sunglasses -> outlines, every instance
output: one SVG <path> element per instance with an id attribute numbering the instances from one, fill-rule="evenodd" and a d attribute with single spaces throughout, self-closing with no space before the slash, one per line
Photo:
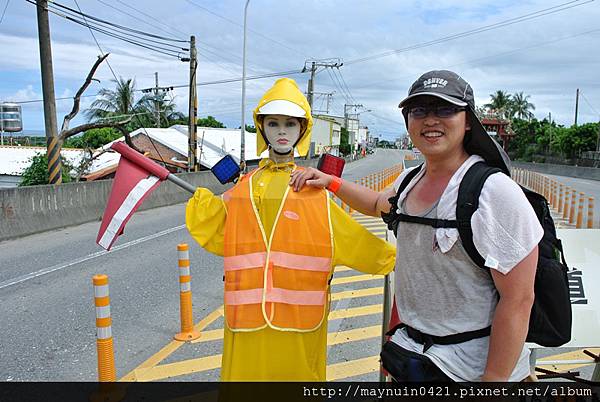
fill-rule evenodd
<path id="1" fill-rule="evenodd" d="M 447 118 L 451 117 L 457 113 L 466 110 L 466 108 L 452 105 L 434 105 L 430 106 L 413 106 L 408 108 L 408 113 L 412 118 L 417 119 L 422 119 L 426 117 L 432 111 L 436 117 L 441 118 Z"/>

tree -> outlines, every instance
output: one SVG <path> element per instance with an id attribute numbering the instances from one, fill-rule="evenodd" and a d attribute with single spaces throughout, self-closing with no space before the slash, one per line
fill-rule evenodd
<path id="1" fill-rule="evenodd" d="M 38 153 L 31 159 L 31 163 L 25 170 L 22 175 L 22 179 L 18 187 L 49 184 L 48 161 L 47 154 Z M 71 177 L 67 172 L 71 170 L 71 166 L 60 156 L 61 162 L 63 168 L 61 173 L 62 175 L 62 182 L 66 183 L 71 181 Z"/>
<path id="2" fill-rule="evenodd" d="M 349 133 L 347 129 L 343 127 L 341 128 L 340 137 L 340 142 L 339 149 L 341 154 L 344 155 L 349 155 L 351 152 L 351 147 L 349 143 Z"/>
<path id="3" fill-rule="evenodd" d="M 529 120 L 533 118 L 533 114 L 530 110 L 535 110 L 535 106 L 527 100 L 531 97 L 528 95 L 524 95 L 523 92 L 518 92 L 512 96 L 512 100 L 510 106 L 510 117 L 516 117 L 520 119 L 524 119 Z"/>
<path id="4" fill-rule="evenodd" d="M 511 106 L 511 95 L 506 92 L 501 90 L 497 90 L 494 94 L 490 94 L 491 102 L 485 105 L 488 109 L 495 111 L 500 114 L 501 117 L 507 117 Z"/>
<path id="5" fill-rule="evenodd" d="M 131 119 L 131 117 L 120 118 L 110 121 L 102 121 L 84 124 L 77 126 L 73 128 L 69 128 L 71 120 L 79 113 L 80 103 L 80 99 L 83 94 L 94 78 L 93 77 L 98 67 L 109 55 L 108 53 L 98 58 L 90 70 L 83 84 L 79 89 L 74 97 L 72 110 L 64 117 L 61 129 L 57 137 L 58 153 L 67 139 L 80 133 L 94 128 L 113 127 L 122 130 L 129 145 L 133 145 L 127 131 L 123 128 Z M 56 182 L 56 184 L 60 184 L 63 176 L 64 171 Z M 62 165 L 59 158 L 58 166 L 58 170 L 61 171 Z"/>
<path id="6" fill-rule="evenodd" d="M 210 115 L 205 118 L 199 118 L 197 119 L 197 123 L 199 127 L 203 127 L 222 128 L 226 128 L 224 124 L 221 122 L 217 120 L 212 116 L 211 117 Z"/>
<path id="7" fill-rule="evenodd" d="M 109 117 L 118 116 L 127 116 L 132 114 L 136 111 L 136 106 L 134 100 L 135 84 L 135 80 L 131 79 L 125 79 L 121 77 L 117 80 L 110 80 L 116 84 L 115 90 L 103 88 L 98 92 L 100 98 L 93 101 L 90 107 L 85 113 L 90 121 L 95 121 Z"/>
<path id="8" fill-rule="evenodd" d="M 67 140 L 64 145 L 64 147 L 90 149 L 94 150 L 117 139 L 123 135 L 118 129 L 107 127 L 106 128 L 92 129 L 87 131 L 81 135 Z"/>
<path id="9" fill-rule="evenodd" d="M 134 110 L 137 115 L 135 119 L 138 123 L 140 127 L 156 127 L 156 111 L 158 107 L 160 119 L 160 127 L 168 127 L 174 124 L 174 122 L 184 118 L 184 115 L 176 110 L 176 105 L 172 99 L 167 97 L 165 93 L 162 93 L 156 97 L 154 94 L 145 94 L 140 100 L 135 103 Z"/>

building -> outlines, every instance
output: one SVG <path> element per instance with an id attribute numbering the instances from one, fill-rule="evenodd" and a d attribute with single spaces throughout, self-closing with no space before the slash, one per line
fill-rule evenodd
<path id="1" fill-rule="evenodd" d="M 334 121 L 342 127 L 347 129 L 349 134 L 348 141 L 352 151 L 356 149 L 357 140 L 358 136 L 359 124 L 359 120 L 353 117 L 349 117 L 326 115 L 313 115 L 313 119 L 316 118 L 322 118 L 329 119 Z"/>
<path id="2" fill-rule="evenodd" d="M 21 177 L 26 168 L 29 167 L 34 156 L 46 153 L 46 147 L 14 146 L 0 146 L 0 188 L 4 188 L 17 187 L 21 181 Z M 78 166 L 84 158 L 85 152 L 83 149 L 62 149 L 61 154 L 66 161 L 73 166 Z"/>
<path id="3" fill-rule="evenodd" d="M 311 143 L 314 143 L 314 155 L 320 155 L 324 153 L 328 153 L 339 157 L 339 148 L 341 137 L 341 124 L 334 119 L 326 116 L 315 116 L 313 119 L 313 123 Z"/>
<path id="4" fill-rule="evenodd" d="M 132 132 L 130 136 L 135 147 L 144 152 L 147 157 L 163 164 L 172 172 L 178 172 L 187 170 L 187 159 L 188 145 L 187 126 L 180 126 L 176 125 L 169 128 L 142 128 Z M 241 138 L 241 133 L 239 129 L 227 129 L 198 127 L 198 158 L 201 169 L 209 169 L 227 154 L 231 155 L 239 162 L 240 158 Z M 81 149 L 76 150 L 63 148 L 60 154 L 73 166 L 79 167 L 85 159 L 88 165 L 80 179 L 89 181 L 114 177 L 121 155 L 110 149 L 111 142 L 96 150 L 90 155 Z M 46 147 L 2 146 L 0 150 L 0 187 L 15 187 L 20 183 L 22 173 L 30 164 L 34 155 L 46 153 Z M 256 164 L 260 158 L 256 153 L 256 133 L 246 132 L 245 157 L 249 165 Z M 122 137 L 114 141 L 122 142 L 126 139 Z"/>
<path id="5" fill-rule="evenodd" d="M 510 126 L 510 121 L 507 119 L 501 118 L 498 114 L 494 113 L 487 113 L 479 116 L 482 124 L 486 131 L 497 141 L 501 141 L 504 150 L 507 151 L 509 142 L 515 135 Z"/>

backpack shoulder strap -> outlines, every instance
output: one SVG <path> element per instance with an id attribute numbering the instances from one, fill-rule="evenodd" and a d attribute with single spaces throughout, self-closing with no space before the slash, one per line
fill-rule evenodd
<path id="1" fill-rule="evenodd" d="M 407 174 L 400 184 L 396 195 L 399 197 L 399 196 L 404 190 L 412 180 L 420 171 L 422 168 L 423 164 L 421 164 L 409 172 Z"/>
<path id="2" fill-rule="evenodd" d="M 478 162 L 469 168 L 461 182 L 459 187 L 456 211 L 456 216 L 458 224 L 458 229 L 462 244 L 466 252 L 476 265 L 483 268 L 485 267 L 485 260 L 478 252 L 473 242 L 473 233 L 471 225 L 471 220 L 472 216 L 479 206 L 479 197 L 484 184 L 489 176 L 502 171 L 501 169 L 489 166 L 483 162 Z"/>
<path id="3" fill-rule="evenodd" d="M 400 220 L 396 205 L 398 204 L 398 200 L 400 195 L 408 185 L 413 178 L 418 174 L 421 169 L 423 165 L 422 164 L 417 167 L 409 172 L 407 174 L 400 184 L 397 193 L 393 196 L 388 199 L 391 206 L 392 206 L 389 213 L 382 213 L 381 215 L 383 220 L 387 225 L 390 230 L 397 234 L 397 229 L 399 220 Z"/>

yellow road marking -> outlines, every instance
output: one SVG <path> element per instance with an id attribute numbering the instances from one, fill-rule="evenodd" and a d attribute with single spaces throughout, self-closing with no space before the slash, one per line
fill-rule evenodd
<path id="1" fill-rule="evenodd" d="M 339 266 L 335 267 L 335 272 L 341 272 L 348 271 L 352 270 L 352 268 L 345 266 Z"/>
<path id="2" fill-rule="evenodd" d="M 350 283 L 380 279 L 383 278 L 383 275 L 375 275 L 365 274 L 363 275 L 357 275 L 345 277 L 338 277 L 333 279 L 331 283 L 331 285 L 345 284 Z"/>
<path id="3" fill-rule="evenodd" d="M 327 343 L 329 347 L 330 346 L 345 343 L 358 341 L 377 337 L 381 335 L 381 325 L 374 325 L 376 326 L 365 327 L 344 331 L 340 331 L 328 334 L 328 339 Z"/>
<path id="4" fill-rule="evenodd" d="M 332 320 L 360 316 L 369 315 L 383 312 L 382 304 L 377 305 L 371 305 L 351 308 L 340 310 L 331 311 L 329 315 L 329 319 Z"/>
<path id="5" fill-rule="evenodd" d="M 188 360 L 146 368 L 142 368 L 134 370 L 136 380 L 142 382 L 146 382 L 175 377 L 183 375 L 187 375 L 199 372 L 220 368 L 221 366 L 222 354 Z"/>
<path id="6" fill-rule="evenodd" d="M 333 381 L 379 371 L 380 365 L 379 356 L 373 356 L 369 357 L 330 365 L 327 366 L 327 375 L 326 377 L 327 381 Z"/>
<path id="7" fill-rule="evenodd" d="M 372 288 L 369 288 L 357 290 L 352 290 L 333 293 L 331 295 L 331 301 L 337 301 L 343 299 L 364 297 L 383 294 L 383 287 L 376 287 Z"/>
<path id="8" fill-rule="evenodd" d="M 213 330 L 207 331 L 205 331 L 201 333 L 201 337 L 190 342 L 191 343 L 193 344 L 202 342 L 206 342 L 215 340 L 222 339 L 224 335 L 224 330 L 225 329 L 222 328 Z"/>
<path id="9" fill-rule="evenodd" d="M 136 381 L 136 370 L 143 370 L 152 367 L 156 365 L 174 352 L 185 343 L 183 342 L 173 340 L 158 352 L 149 358 L 119 380 L 120 381 Z M 221 306 L 212 312 L 194 326 L 194 330 L 200 332 L 209 325 L 221 316 L 223 315 L 223 306 Z"/>

